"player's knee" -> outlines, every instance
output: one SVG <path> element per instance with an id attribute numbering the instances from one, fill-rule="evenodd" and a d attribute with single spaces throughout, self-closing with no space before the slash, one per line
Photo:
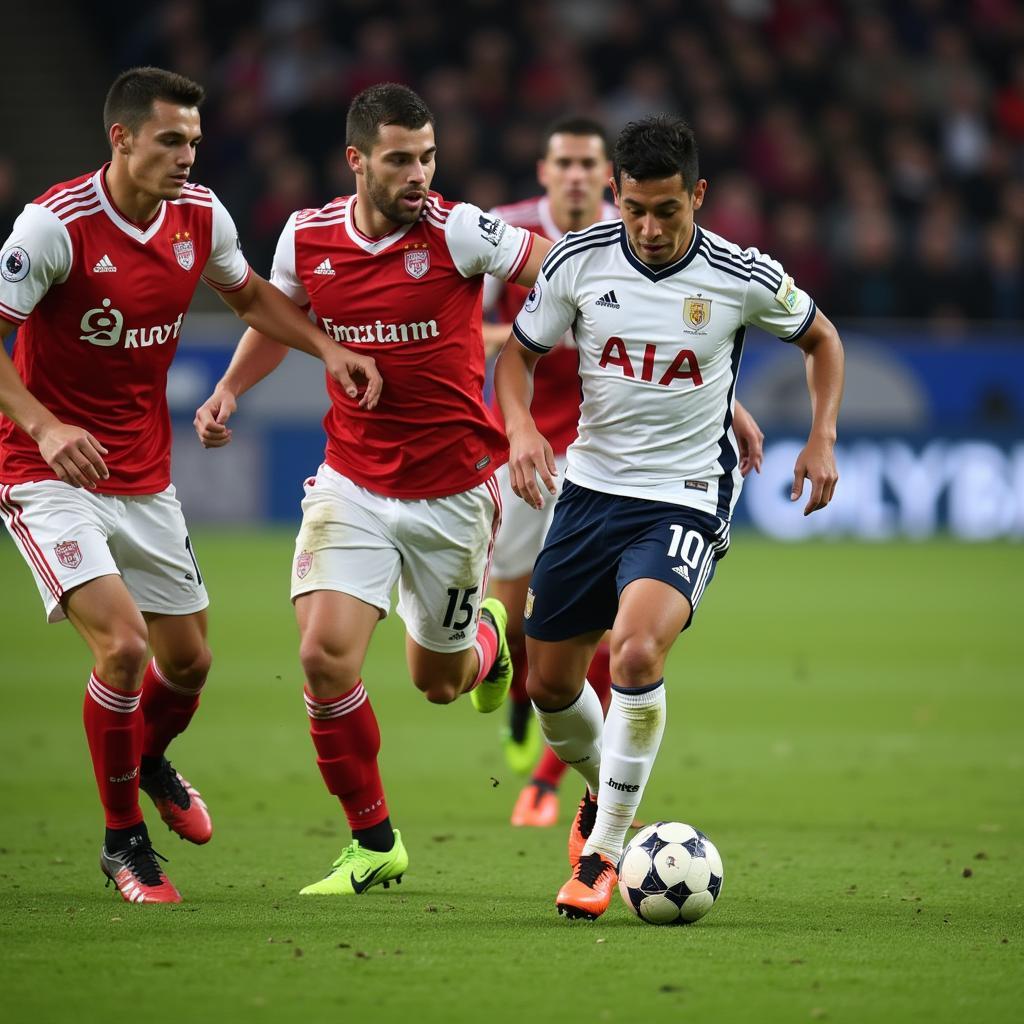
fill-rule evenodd
<path id="1" fill-rule="evenodd" d="M 449 704 L 456 700 L 461 691 L 459 687 L 452 683 L 435 681 L 425 686 L 418 686 L 428 701 L 435 704 Z"/>
<path id="2" fill-rule="evenodd" d="M 318 640 L 304 638 L 300 646 L 300 660 L 309 690 L 316 697 L 324 699 L 340 696 L 355 686 L 359 679 L 359 666 L 341 651 L 327 646 Z"/>
<path id="3" fill-rule="evenodd" d="M 619 686 L 646 685 L 657 680 L 662 674 L 665 653 L 654 637 L 637 634 L 623 639 L 613 645 L 611 655 L 611 673 L 613 681 Z"/>
<path id="4" fill-rule="evenodd" d="M 410 666 L 414 686 L 432 703 L 452 703 L 462 691 L 462 686 L 455 679 L 448 679 L 438 676 L 436 668 Z"/>
<path id="5" fill-rule="evenodd" d="M 174 652 L 170 657 L 168 663 L 160 665 L 161 671 L 175 683 L 188 689 L 199 689 L 205 681 L 212 665 L 212 653 L 205 642 L 201 642 L 198 646 Z"/>
<path id="6" fill-rule="evenodd" d="M 147 640 L 145 636 L 132 630 L 128 629 L 112 635 L 103 645 L 98 658 L 98 673 L 105 683 L 117 689 L 131 692 L 138 688 L 148 653 Z"/>
<path id="7" fill-rule="evenodd" d="M 579 684 L 570 682 L 562 677 L 550 676 L 542 671 L 531 666 L 527 680 L 526 689 L 529 699 L 542 708 L 550 710 L 566 706 L 574 700 L 579 691 Z"/>

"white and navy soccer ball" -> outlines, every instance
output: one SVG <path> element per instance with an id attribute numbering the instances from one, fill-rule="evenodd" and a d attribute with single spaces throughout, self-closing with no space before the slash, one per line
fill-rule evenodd
<path id="1" fill-rule="evenodd" d="M 642 828 L 626 846 L 618 863 L 619 890 L 624 902 L 644 921 L 654 924 L 683 924 L 695 922 L 709 912 L 721 893 L 723 881 L 723 863 L 717 848 L 703 833 L 686 824 L 675 822 L 659 822 Z"/>

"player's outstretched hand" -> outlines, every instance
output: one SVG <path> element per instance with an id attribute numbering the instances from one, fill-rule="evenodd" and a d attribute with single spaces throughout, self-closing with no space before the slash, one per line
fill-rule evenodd
<path id="1" fill-rule="evenodd" d="M 61 480 L 73 486 L 94 490 L 99 482 L 110 477 L 103 458 L 109 452 L 93 435 L 83 428 L 63 423 L 58 423 L 45 432 L 39 443 L 40 454 Z"/>
<path id="2" fill-rule="evenodd" d="M 217 448 L 229 444 L 232 434 L 226 423 L 237 407 L 237 402 L 233 393 L 219 386 L 214 392 L 197 410 L 194 420 L 194 427 L 204 448 Z"/>
<path id="3" fill-rule="evenodd" d="M 801 497 L 805 480 L 810 482 L 811 486 L 809 499 L 803 511 L 804 516 L 808 516 L 814 511 L 826 508 L 833 496 L 838 479 L 832 441 L 812 437 L 799 455 L 795 465 L 793 487 L 791 493 L 791 501 L 797 501 Z"/>
<path id="4" fill-rule="evenodd" d="M 739 467 L 742 476 L 747 476 L 752 469 L 760 474 L 763 462 L 763 447 L 764 435 L 751 414 L 741 405 L 737 403 L 734 410 L 733 428 L 739 447 L 740 456 Z"/>
<path id="5" fill-rule="evenodd" d="M 538 475 L 549 493 L 554 496 L 557 491 L 555 481 L 557 471 L 552 448 L 545 438 L 533 426 L 517 432 L 510 440 L 509 474 L 513 492 L 535 509 L 544 508 L 544 500 L 537 482 Z"/>
<path id="6" fill-rule="evenodd" d="M 383 380 L 372 357 L 359 354 L 340 346 L 331 350 L 324 360 L 328 371 L 352 399 L 359 396 L 359 407 L 371 410 L 377 405 L 382 391 Z"/>

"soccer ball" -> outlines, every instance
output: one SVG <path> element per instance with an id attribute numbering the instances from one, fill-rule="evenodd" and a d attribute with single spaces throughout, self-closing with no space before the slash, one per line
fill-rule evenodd
<path id="1" fill-rule="evenodd" d="M 705 835 L 688 824 L 676 822 L 659 822 L 641 829 L 626 846 L 618 863 L 619 891 L 626 905 L 644 921 L 654 924 L 683 924 L 695 922 L 709 911 L 721 893 L 723 881 L 723 864 L 717 849 Z"/>

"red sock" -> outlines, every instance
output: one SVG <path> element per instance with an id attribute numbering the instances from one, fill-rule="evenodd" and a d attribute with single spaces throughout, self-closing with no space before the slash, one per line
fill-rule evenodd
<path id="1" fill-rule="evenodd" d="M 107 827 L 111 829 L 129 828 L 143 822 L 143 816 L 138 800 L 139 776 L 143 731 L 143 718 L 140 708 L 140 694 L 121 691 L 108 686 L 93 671 L 88 684 L 83 709 L 83 719 L 101 802 L 104 808 Z"/>
<path id="2" fill-rule="evenodd" d="M 587 673 L 587 678 L 600 700 L 605 714 L 607 713 L 611 697 L 610 648 L 607 643 L 601 642 L 596 650 Z"/>
<path id="3" fill-rule="evenodd" d="M 509 698 L 513 703 L 524 705 L 530 702 L 526 687 L 528 669 L 525 642 L 514 647 L 510 643 L 510 652 L 513 665 L 513 678 L 509 693 Z"/>
<path id="4" fill-rule="evenodd" d="M 145 757 L 161 757 L 172 740 L 186 729 L 198 706 L 200 690 L 188 690 L 168 680 L 161 672 L 154 658 L 147 667 L 143 679 L 141 707 L 145 725 L 142 752 Z"/>
<path id="5" fill-rule="evenodd" d="M 352 830 L 365 829 L 381 822 L 389 815 L 377 761 L 380 744 L 379 727 L 362 682 L 358 681 L 354 688 L 339 698 L 320 700 L 305 690 L 305 701 L 310 720 L 310 731 L 317 754 L 317 763 L 329 791 L 340 799 Z"/>
<path id="6" fill-rule="evenodd" d="M 476 688 L 492 667 L 498 652 L 498 636 L 495 627 L 482 615 L 478 624 L 477 636 L 474 645 L 479 661 L 479 667 L 475 680 L 467 689 L 467 691 Z"/>
<path id="7" fill-rule="evenodd" d="M 532 781 L 544 782 L 556 788 L 558 787 L 567 767 L 549 747 L 545 746 L 544 750 L 537 767 L 532 776 Z"/>

